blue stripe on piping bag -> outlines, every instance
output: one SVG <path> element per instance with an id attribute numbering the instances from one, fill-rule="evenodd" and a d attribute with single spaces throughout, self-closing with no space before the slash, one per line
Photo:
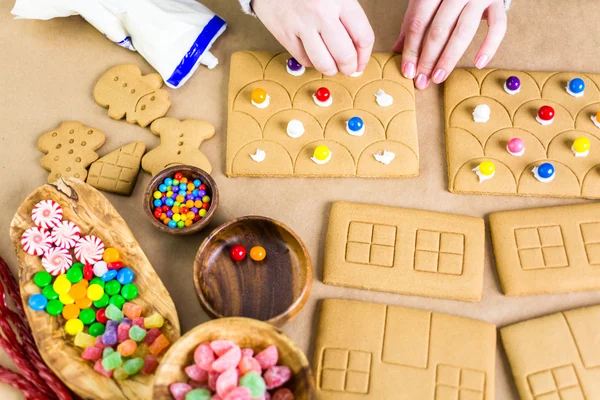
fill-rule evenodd
<path id="1" fill-rule="evenodd" d="M 172 75 L 167 81 L 170 84 L 176 87 L 190 72 L 196 64 L 199 58 L 204 52 L 215 36 L 222 28 L 226 23 L 223 19 L 215 15 L 208 23 L 192 45 L 190 49 L 182 59 L 179 65 L 175 69 Z"/>

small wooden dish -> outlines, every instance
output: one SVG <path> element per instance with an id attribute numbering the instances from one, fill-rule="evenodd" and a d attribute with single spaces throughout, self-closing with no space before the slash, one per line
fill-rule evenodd
<path id="1" fill-rule="evenodd" d="M 301 310 L 308 298 L 312 284 L 313 277 L 312 264 L 309 254 L 303 242 L 291 229 L 276 220 L 259 216 L 247 216 L 227 222 L 216 229 L 204 240 L 197 253 L 193 271 L 194 283 L 199 301 L 204 310 L 213 318 L 230 317 L 243 317 L 252 318 L 280 326 L 291 319 Z M 246 259 L 238 262 L 231 259 L 229 252 L 230 248 L 237 244 L 244 246 L 247 251 Z M 250 258 L 250 249 L 254 246 L 263 246 L 266 250 L 266 258 L 262 261 L 255 261 Z"/>
<path id="2" fill-rule="evenodd" d="M 252 348 L 256 353 L 271 345 L 275 345 L 279 352 L 279 365 L 286 365 L 292 370 L 293 376 L 290 382 L 284 386 L 291 389 L 296 399 L 309 400 L 316 399 L 315 389 L 313 376 L 306 357 L 293 341 L 271 325 L 264 322 L 246 318 L 224 318 L 204 323 L 192 329 L 173 344 L 165 355 L 156 372 L 153 390 L 153 399 L 172 399 L 169 389 L 169 385 L 176 382 L 186 382 L 187 378 L 183 368 L 193 363 L 193 353 L 198 344 L 219 339 L 229 339 L 244 348 Z"/>
<path id="3" fill-rule="evenodd" d="M 200 231 L 206 227 L 214 216 L 219 203 L 219 194 L 216 183 L 212 177 L 205 171 L 197 167 L 186 165 L 177 165 L 166 169 L 154 176 L 147 187 L 144 196 L 144 209 L 145 213 L 152 223 L 159 231 L 172 235 L 188 235 L 196 233 Z M 161 183 L 167 178 L 173 176 L 176 172 L 180 172 L 189 180 L 200 179 L 207 187 L 207 195 L 211 197 L 211 205 L 203 218 L 187 227 L 181 228 L 171 228 L 155 218 L 153 214 L 154 207 L 153 203 L 154 199 L 153 194 Z"/>

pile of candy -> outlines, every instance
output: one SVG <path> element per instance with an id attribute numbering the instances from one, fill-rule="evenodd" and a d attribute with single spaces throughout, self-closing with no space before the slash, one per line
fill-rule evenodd
<path id="1" fill-rule="evenodd" d="M 171 384 L 169 388 L 174 400 L 293 400 L 294 396 L 291 389 L 281 387 L 292 378 L 292 372 L 289 367 L 277 365 L 279 354 L 276 346 L 272 345 L 255 355 L 253 350 L 248 348 L 242 349 L 230 340 L 217 340 L 198 345 L 194 352 L 194 364 L 186 367 L 185 372 L 189 379 L 188 383 L 180 382 Z"/>
<path id="2" fill-rule="evenodd" d="M 29 306 L 36 311 L 44 311 L 53 316 L 61 316 L 65 319 L 64 331 L 74 337 L 74 345 L 84 349 L 82 358 L 96 362 L 94 369 L 102 374 L 120 379 L 124 379 L 139 372 L 152 373 L 157 365 L 156 357 L 171 343 L 160 331 L 165 319 L 158 313 L 143 319 L 141 306 L 128 302 L 138 297 L 138 287 L 134 284 L 135 272 L 125 266 L 117 249 L 105 246 L 99 238 L 93 235 L 81 237 L 80 229 L 71 221 L 62 221 L 62 208 L 55 202 L 46 199 L 34 207 L 32 217 L 37 226 L 26 230 L 22 237 L 22 246 L 27 253 L 42 256 L 42 265 L 46 271 L 38 271 L 33 278 L 33 283 L 41 289 L 41 293 L 32 295 L 28 301 Z M 111 352 L 118 353 L 109 358 Z M 130 360 L 122 359 L 134 355 Z"/>
<path id="3" fill-rule="evenodd" d="M 153 194 L 154 199 L 153 203 L 154 207 L 153 212 L 155 218 L 162 221 L 163 223 L 171 228 L 182 228 L 187 227 L 198 221 L 206 215 L 211 205 L 211 198 L 209 195 L 207 186 L 198 179 L 191 181 L 184 177 L 181 172 L 177 172 L 170 178 L 166 178 Z"/>

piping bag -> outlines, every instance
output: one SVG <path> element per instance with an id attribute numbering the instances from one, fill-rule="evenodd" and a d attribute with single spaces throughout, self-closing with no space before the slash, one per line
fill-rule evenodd
<path id="1" fill-rule="evenodd" d="M 16 19 L 37 19 L 44 20 L 75 15 L 79 15 L 101 32 L 109 39 L 115 43 L 130 50 L 139 52 L 157 71 L 161 75 L 167 86 L 177 88 L 183 85 L 193 74 L 201 63 L 211 69 L 218 65 L 218 59 L 209 51 L 214 42 L 226 29 L 226 22 L 203 5 L 193 0 L 16 0 L 12 13 Z"/>

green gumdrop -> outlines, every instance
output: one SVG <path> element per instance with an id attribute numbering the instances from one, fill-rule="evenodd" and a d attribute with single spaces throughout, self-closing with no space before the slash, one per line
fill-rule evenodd
<path id="1" fill-rule="evenodd" d="M 111 354 L 115 352 L 115 350 L 114 349 L 110 347 L 107 347 L 103 349 L 102 357 L 103 359 L 107 357 Z"/>
<path id="2" fill-rule="evenodd" d="M 98 308 L 102 308 L 106 307 L 109 303 L 109 297 L 105 292 L 100 299 L 96 301 L 93 302 L 94 307 Z"/>
<path id="3" fill-rule="evenodd" d="M 105 284 L 105 282 L 99 277 L 95 277 L 89 282 L 89 286 L 94 285 L 92 284 L 97 284 L 101 286 L 104 290 Z"/>
<path id="4" fill-rule="evenodd" d="M 108 371 L 113 370 L 119 367 L 123 364 L 123 361 L 120 353 L 118 352 L 114 352 L 103 358 L 102 363 L 103 368 Z"/>
<path id="5" fill-rule="evenodd" d="M 47 303 L 46 308 L 46 310 L 50 315 L 54 316 L 58 316 L 62 312 L 64 305 L 60 301 L 55 299 L 56 300 L 51 300 Z"/>
<path id="6" fill-rule="evenodd" d="M 123 319 L 124 315 L 122 311 L 116 306 L 112 304 L 109 304 L 105 310 L 105 314 L 107 318 L 114 321 L 119 322 Z"/>
<path id="7" fill-rule="evenodd" d="M 252 371 L 247 373 L 242 377 L 241 377 L 239 381 L 239 385 L 248 388 L 250 392 L 252 398 L 257 398 L 263 396 L 266 390 L 266 385 L 264 379 L 257 373 Z"/>
<path id="8" fill-rule="evenodd" d="M 84 324 L 85 325 L 89 325 L 95 322 L 96 319 L 94 310 L 90 308 L 88 308 L 80 311 L 79 318 Z"/>
<path id="9" fill-rule="evenodd" d="M 111 304 L 115 306 L 119 309 L 122 309 L 123 305 L 126 301 L 123 296 L 122 296 L 118 294 L 110 297 L 109 302 L 109 304 Z"/>
<path id="10" fill-rule="evenodd" d="M 83 272 L 81 268 L 72 267 L 67 271 L 66 275 L 68 280 L 72 283 L 77 283 L 83 279 Z"/>
<path id="11" fill-rule="evenodd" d="M 101 335 L 104 334 L 106 328 L 105 325 L 99 322 L 96 322 L 91 325 L 88 330 L 88 333 L 92 336 L 96 337 Z"/>
<path id="12" fill-rule="evenodd" d="M 147 333 L 145 329 L 140 327 L 136 325 L 135 325 L 131 327 L 129 331 L 129 335 L 130 339 L 135 340 L 133 341 L 139 342 L 145 338 L 146 334 Z"/>
<path id="13" fill-rule="evenodd" d="M 36 285 L 41 288 L 43 288 L 47 286 L 51 283 L 52 279 L 52 276 L 46 271 L 38 271 L 34 276 L 33 280 Z"/>
<path id="14" fill-rule="evenodd" d="M 134 284 L 125 284 L 121 290 L 121 295 L 127 300 L 132 300 L 136 298 L 138 294 L 138 289 L 136 285 Z"/>
<path id="15" fill-rule="evenodd" d="M 143 368 L 144 364 L 144 359 L 140 358 L 135 358 L 128 360 L 124 363 L 123 367 L 128 374 L 129 375 L 134 375 L 136 374 Z"/>
<path id="16" fill-rule="evenodd" d="M 58 299 L 59 296 L 53 288 L 52 285 L 47 285 L 49 286 L 45 286 L 42 290 L 42 294 L 49 300 L 54 300 Z"/>
<path id="17" fill-rule="evenodd" d="M 117 280 L 113 279 L 105 283 L 105 288 L 104 286 L 105 293 L 111 296 L 114 295 L 119 294 L 119 293 L 121 289 L 121 285 Z"/>
<path id="18" fill-rule="evenodd" d="M 185 397 L 185 400 L 211 400 L 211 392 L 205 389 L 195 389 L 188 392 Z"/>

